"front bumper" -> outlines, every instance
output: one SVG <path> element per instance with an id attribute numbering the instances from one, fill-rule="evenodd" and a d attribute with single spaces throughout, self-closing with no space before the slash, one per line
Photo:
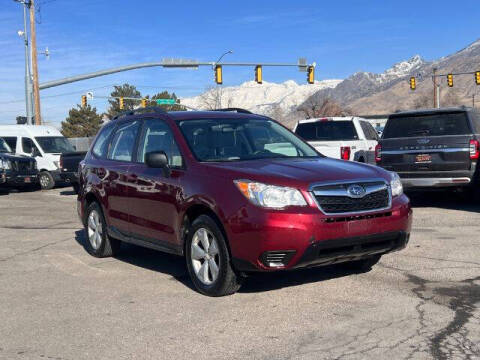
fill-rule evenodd
<path id="1" fill-rule="evenodd" d="M 20 187 L 34 185 L 38 183 L 38 177 L 37 173 L 31 174 L 20 174 L 9 172 L 7 171 L 5 175 L 5 185 L 13 187 Z"/>
<path id="2" fill-rule="evenodd" d="M 412 222 L 412 212 L 408 198 L 403 195 L 394 199 L 391 209 L 352 216 L 331 216 L 320 213 L 317 208 L 304 208 L 303 212 L 263 211 L 253 206 L 243 210 L 242 214 L 229 223 L 227 230 L 234 266 L 238 271 L 269 271 L 326 265 L 334 263 L 356 260 L 378 254 L 382 254 L 401 249 L 407 244 Z"/>

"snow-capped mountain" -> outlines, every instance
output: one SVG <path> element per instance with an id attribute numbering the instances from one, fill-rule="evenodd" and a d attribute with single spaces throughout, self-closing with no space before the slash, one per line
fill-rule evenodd
<path id="1" fill-rule="evenodd" d="M 191 107 L 200 109 L 222 107 L 237 107 L 247 109 L 254 112 L 266 114 L 270 113 L 274 108 L 278 107 L 283 111 L 288 112 L 292 111 L 308 97 L 320 90 L 328 88 L 333 88 L 343 80 L 330 80 L 316 81 L 315 84 L 297 84 L 294 80 L 289 80 L 282 83 L 265 82 L 258 84 L 254 81 L 249 81 L 237 86 L 211 88 L 204 93 L 194 97 L 181 99 L 181 103 Z"/>
<path id="2" fill-rule="evenodd" d="M 480 39 L 454 53 L 433 61 L 425 61 L 420 56 L 416 55 L 407 61 L 400 62 L 380 74 L 362 72 L 356 73 L 344 80 L 334 88 L 320 90 L 309 98 L 308 102 L 319 102 L 326 98 L 332 99 L 343 107 L 357 114 L 385 114 L 398 110 L 432 106 L 433 102 L 432 97 L 433 90 L 431 78 L 434 67 L 441 74 L 452 72 L 470 72 L 477 71 L 480 60 Z M 441 105 L 447 106 L 462 105 L 471 106 L 478 87 L 474 81 L 473 75 L 455 75 L 454 87 L 450 88 L 446 86 L 444 78 L 439 78 L 441 98 Z M 414 76 L 418 79 L 415 93 L 410 90 L 408 80 L 409 76 Z"/>

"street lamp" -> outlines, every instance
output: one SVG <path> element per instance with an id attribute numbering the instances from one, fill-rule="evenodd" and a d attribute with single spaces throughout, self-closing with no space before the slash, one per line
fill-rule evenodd
<path id="1" fill-rule="evenodd" d="M 218 109 L 221 105 L 221 98 L 220 100 L 221 94 L 219 94 L 219 90 L 218 83 L 216 87 L 215 102 L 215 108 Z M 217 66 L 217 65 L 225 55 L 234 53 L 233 52 L 233 50 L 229 50 L 221 55 L 213 64 L 212 66 L 215 71 Z"/>
<path id="2" fill-rule="evenodd" d="M 219 63 L 222 58 L 226 55 L 229 54 L 233 54 L 233 50 L 230 50 L 222 54 L 214 64 L 214 66 Z"/>
<path id="3" fill-rule="evenodd" d="M 31 5 L 23 0 L 13 0 L 19 3 L 23 4 L 24 30 L 17 31 L 18 36 L 23 37 L 25 48 L 25 98 L 26 110 L 27 124 L 32 124 L 32 115 L 33 111 L 32 104 L 32 88 L 33 88 L 31 75 L 30 70 L 29 45 L 26 20 L 27 18 L 27 7 Z"/>

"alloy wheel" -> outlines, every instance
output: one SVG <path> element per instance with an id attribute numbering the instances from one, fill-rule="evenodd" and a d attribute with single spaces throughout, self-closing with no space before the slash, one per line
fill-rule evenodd
<path id="1" fill-rule="evenodd" d="M 95 210 L 92 210 L 89 215 L 87 224 L 88 230 L 88 235 L 89 241 L 93 249 L 98 250 L 101 244 L 103 231 L 99 213 Z"/>
<path id="2" fill-rule="evenodd" d="M 191 258 L 193 269 L 197 278 L 205 285 L 210 285 L 215 282 L 219 274 L 219 262 L 220 264 L 218 242 L 214 235 L 208 230 L 204 228 L 199 228 L 193 236 L 191 244 Z"/>

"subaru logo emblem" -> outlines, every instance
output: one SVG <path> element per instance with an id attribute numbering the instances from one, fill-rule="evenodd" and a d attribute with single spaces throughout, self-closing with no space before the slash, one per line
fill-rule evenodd
<path id="1" fill-rule="evenodd" d="M 349 197 L 354 198 L 362 198 L 364 195 L 365 197 L 366 192 L 365 188 L 363 186 L 356 184 L 348 186 L 347 191 Z"/>
<path id="2" fill-rule="evenodd" d="M 417 143 L 422 144 L 428 144 L 430 141 L 430 139 L 419 139 L 418 138 Z"/>

